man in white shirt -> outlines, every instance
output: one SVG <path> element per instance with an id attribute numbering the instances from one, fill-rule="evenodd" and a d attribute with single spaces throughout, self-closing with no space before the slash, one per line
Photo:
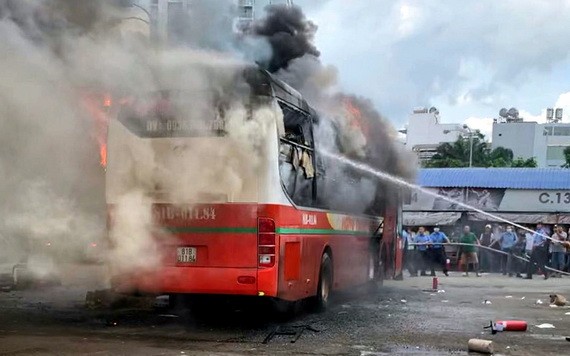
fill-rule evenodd
<path id="1" fill-rule="evenodd" d="M 532 252 L 533 244 L 533 234 L 528 231 L 526 231 L 525 235 L 526 241 L 526 245 L 525 250 L 527 255 L 530 256 Z"/>
<path id="2" fill-rule="evenodd" d="M 417 262 L 416 264 L 417 259 L 414 242 L 415 236 L 415 232 L 410 228 L 412 227 L 408 227 L 404 229 L 402 236 L 406 239 L 405 244 L 406 249 L 404 252 L 405 260 L 404 264 L 410 274 L 410 277 L 414 277 L 417 276 Z"/>

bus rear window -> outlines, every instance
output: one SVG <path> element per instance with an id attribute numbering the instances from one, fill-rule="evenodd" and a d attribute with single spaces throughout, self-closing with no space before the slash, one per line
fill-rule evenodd
<path id="1" fill-rule="evenodd" d="M 140 137 L 152 138 L 177 137 L 223 136 L 225 132 L 225 113 L 230 107 L 230 101 L 226 100 L 213 98 L 203 93 L 187 93 L 171 91 L 162 91 L 160 92 L 142 97 L 126 99 L 120 109 L 118 120 L 130 131 Z M 242 101 L 242 105 L 247 104 Z"/>

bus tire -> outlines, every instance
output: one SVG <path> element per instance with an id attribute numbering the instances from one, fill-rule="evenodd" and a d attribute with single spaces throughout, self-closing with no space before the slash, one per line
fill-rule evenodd
<path id="1" fill-rule="evenodd" d="M 328 307 L 330 303 L 330 297 L 332 285 L 332 278 L 333 276 L 332 261 L 328 253 L 324 253 L 321 260 L 319 279 L 317 289 L 317 294 L 314 298 L 314 307 L 315 311 L 320 312 L 325 311 Z"/>

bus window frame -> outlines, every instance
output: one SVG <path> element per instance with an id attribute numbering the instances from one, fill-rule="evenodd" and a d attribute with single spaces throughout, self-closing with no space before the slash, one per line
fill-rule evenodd
<path id="1" fill-rule="evenodd" d="M 301 126 L 301 129 L 308 128 L 308 131 L 302 130 L 300 137 L 301 136 L 305 143 L 308 138 L 310 141 L 310 145 L 302 144 L 291 140 L 285 137 L 279 137 L 279 145 L 284 143 L 290 145 L 294 148 L 299 148 L 308 151 L 310 155 L 312 164 L 316 174 L 311 178 L 304 178 L 311 180 L 311 191 L 309 204 L 300 204 L 296 200 L 295 194 L 298 188 L 297 183 L 300 174 L 296 171 L 294 189 L 292 194 L 288 191 L 280 169 L 280 181 L 284 192 L 290 201 L 295 207 L 299 207 L 315 209 L 320 209 L 317 205 L 318 189 L 317 176 L 320 172 L 317 170 L 316 161 L 316 154 L 314 134 L 314 119 L 310 112 L 301 109 L 293 103 L 290 103 L 275 96 L 279 109 L 283 111 L 284 107 L 303 116 L 305 119 L 302 123 L 305 127 Z M 278 165 L 282 165 L 281 161 L 279 161 Z"/>

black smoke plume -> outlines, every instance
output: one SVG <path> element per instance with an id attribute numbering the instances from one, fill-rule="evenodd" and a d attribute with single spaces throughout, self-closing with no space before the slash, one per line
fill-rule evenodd
<path id="1" fill-rule="evenodd" d="M 293 6 L 275 5 L 266 8 L 267 15 L 253 26 L 255 35 L 266 37 L 274 53 L 268 63 L 263 63 L 269 71 L 301 92 L 319 114 L 319 124 L 315 131 L 315 141 L 326 151 L 341 154 L 385 172 L 408 179 L 413 177 L 415 164 L 413 159 L 403 152 L 396 139 L 397 135 L 390 122 L 377 111 L 369 99 L 345 93 L 336 88 L 337 69 L 333 67 L 323 65 L 319 58 L 320 53 L 313 42 L 318 26 L 306 18 L 300 7 Z M 369 177 L 357 178 L 362 175 L 351 171 L 349 167 L 339 167 L 338 162 L 330 161 L 327 175 L 333 181 L 344 182 L 340 185 L 332 184 L 324 189 L 333 209 L 370 212 L 375 214 L 382 213 L 375 208 L 384 206 L 381 202 L 394 197 L 395 187 L 384 182 L 379 182 Z M 353 206 L 348 206 L 350 199 L 346 197 L 351 197 L 354 202 Z"/>
<path id="2" fill-rule="evenodd" d="M 281 69 L 286 69 L 292 60 L 308 55 L 319 57 L 320 53 L 313 43 L 314 36 L 317 30 L 317 26 L 306 18 L 300 7 L 280 4 L 281 5 L 269 5 L 266 9 L 266 17 L 253 25 L 253 31 L 255 35 L 265 37 L 269 42 L 273 51 L 270 60 L 265 63 L 266 69 L 271 72 L 276 72 Z"/>

